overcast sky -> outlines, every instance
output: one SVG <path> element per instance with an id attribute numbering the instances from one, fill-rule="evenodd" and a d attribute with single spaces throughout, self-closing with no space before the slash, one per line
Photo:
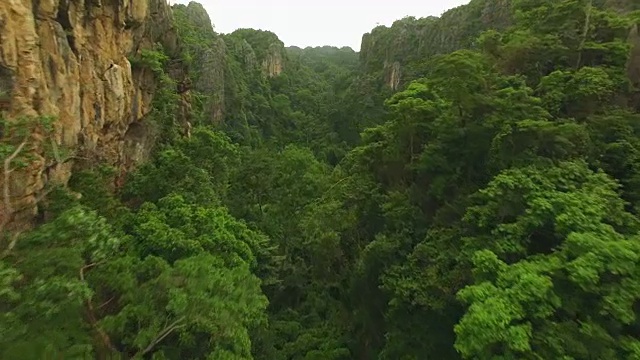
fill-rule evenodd
<path id="1" fill-rule="evenodd" d="M 337 46 L 349 46 L 358 51 L 360 46 L 361 36 L 379 24 L 389 26 L 396 20 L 407 16 L 424 17 L 432 15 L 439 16 L 446 10 L 470 2 L 467 0 L 301 0 L 199 0 L 208 11 L 217 32 L 228 33 L 240 28 L 251 28 L 273 31 L 288 46 L 294 45 L 299 47 L 328 45 Z M 188 3 L 188 0 L 169 0 L 173 3 Z"/>

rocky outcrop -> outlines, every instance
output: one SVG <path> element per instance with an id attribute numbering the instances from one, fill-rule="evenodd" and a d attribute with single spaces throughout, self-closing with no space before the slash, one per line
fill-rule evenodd
<path id="1" fill-rule="evenodd" d="M 392 63 L 385 61 L 384 65 L 385 81 L 386 85 L 394 91 L 398 89 L 400 84 L 401 78 L 401 66 L 400 62 L 396 61 Z"/>
<path id="2" fill-rule="evenodd" d="M 216 38 L 210 48 L 204 51 L 202 55 L 201 69 L 199 78 L 195 81 L 195 89 L 202 93 L 209 94 L 204 109 L 207 117 L 213 125 L 223 123 L 225 110 L 225 70 L 228 66 L 227 61 L 227 51 L 225 41 L 221 38 Z"/>
<path id="3" fill-rule="evenodd" d="M 360 59 L 364 69 L 367 73 L 376 75 L 380 79 L 384 81 L 388 87 L 394 90 L 418 76 L 412 64 L 417 64 L 434 55 L 449 53 L 464 48 L 470 47 L 481 32 L 490 29 L 503 29 L 510 25 L 511 8 L 509 0 L 474 0 L 467 4 L 447 11 L 440 17 L 430 17 L 422 18 L 406 17 L 393 23 L 391 27 L 379 26 L 363 36 L 361 46 Z M 403 69 L 401 75 L 399 69 Z"/>
<path id="4" fill-rule="evenodd" d="M 629 78 L 631 82 L 635 88 L 640 88 L 640 25 L 636 24 L 632 29 L 629 36 L 628 40 L 632 48 L 629 58 L 627 66 L 627 73 Z M 640 94 L 635 94 L 632 98 L 633 106 L 640 107 Z"/>
<path id="5" fill-rule="evenodd" d="M 284 60 L 285 56 L 284 53 L 285 50 L 283 44 L 279 43 L 272 43 L 269 47 L 266 55 L 262 63 L 263 73 L 268 77 L 274 77 L 278 76 L 282 73 L 284 65 Z"/>
<path id="6" fill-rule="evenodd" d="M 249 89 L 258 92 L 266 83 L 266 78 L 280 75 L 285 67 L 286 51 L 282 42 L 272 32 L 249 29 L 241 29 L 229 34 L 223 35 L 215 33 L 208 14 L 202 5 L 191 1 L 188 5 L 178 4 L 173 6 L 177 27 L 177 31 L 182 40 L 181 44 L 188 60 L 194 90 L 199 96 L 198 116 L 207 124 L 231 128 L 245 122 L 248 109 L 253 104 L 248 104 L 244 93 Z"/>
<path id="7" fill-rule="evenodd" d="M 252 50 L 249 52 L 243 49 L 241 50 L 245 53 L 253 53 L 252 58 L 255 54 L 255 59 L 260 66 L 263 76 L 268 78 L 278 76 L 285 70 L 287 59 L 287 53 L 283 42 L 279 39 L 277 35 L 269 31 L 249 29 L 239 29 L 230 34 L 227 38 L 229 41 L 228 45 L 235 42 L 234 46 L 238 46 L 245 47 L 247 43 Z M 244 61 L 247 66 L 249 61 Z"/>
<path id="8" fill-rule="evenodd" d="M 182 5 L 180 4 L 174 5 L 174 9 L 180 9 L 184 11 L 187 16 L 186 19 L 190 24 L 190 25 L 194 27 L 204 34 L 214 34 L 214 30 L 212 22 L 210 17 L 203 5 L 195 1 L 191 1 L 188 5 Z"/>
<path id="9" fill-rule="evenodd" d="M 141 139 L 143 126 L 139 123 L 149 112 L 155 89 L 154 75 L 145 69 L 133 70 L 127 58 L 160 41 L 168 51 L 177 51 L 177 37 L 172 31 L 171 9 L 164 0 L 125 0 L 117 1 L 95 0 L 6 0 L 0 2 L 0 94 L 9 100 L 4 115 L 10 122 L 22 117 L 54 116 L 53 141 L 57 148 L 70 150 L 76 157 L 93 157 L 117 166 L 124 162 L 125 147 Z M 11 179 L 11 202 L 14 209 L 26 209 L 26 218 L 35 211 L 36 199 L 54 181 L 64 183 L 69 179 L 73 161 L 49 161 L 37 143 L 27 148 L 34 153 L 36 159 L 26 171 L 16 172 Z"/>
<path id="10" fill-rule="evenodd" d="M 186 39 L 183 43 L 185 52 L 189 54 L 191 65 L 190 73 L 193 81 L 193 88 L 196 92 L 207 95 L 202 98 L 203 116 L 208 124 L 219 124 L 224 121 L 225 103 L 226 70 L 228 66 L 227 46 L 221 36 L 215 33 L 210 17 L 204 7 L 196 2 L 191 2 L 187 5 L 180 4 L 172 6 L 178 27 L 178 33 Z"/>
<path id="11" fill-rule="evenodd" d="M 461 49 L 473 47 L 478 36 L 483 32 L 490 29 L 503 30 L 511 25 L 513 18 L 512 0 L 472 0 L 467 4 L 448 10 L 440 17 L 413 18 L 409 17 L 396 21 L 390 27 L 379 26 L 363 36 L 361 44 L 360 61 L 365 72 L 375 76 L 393 90 L 422 75 L 419 69 L 411 68 L 428 58 L 436 55 L 449 53 Z M 636 0 L 593 0 L 597 6 L 621 12 L 627 12 L 640 9 L 640 3 Z M 398 73 L 398 68 L 403 69 L 398 84 L 394 81 Z"/>

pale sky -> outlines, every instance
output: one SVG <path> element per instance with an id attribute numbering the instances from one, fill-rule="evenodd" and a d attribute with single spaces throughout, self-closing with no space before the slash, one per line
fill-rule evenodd
<path id="1" fill-rule="evenodd" d="M 362 35 L 379 24 L 390 26 L 393 22 L 406 16 L 424 17 L 429 16 L 440 16 L 445 10 L 470 2 L 467 0 L 300 0 L 200 0 L 209 13 L 216 31 L 220 33 L 229 33 L 239 28 L 248 28 L 269 30 L 277 34 L 286 46 L 297 46 L 301 47 L 330 45 L 335 46 L 349 46 L 358 52 Z M 190 0 L 170 0 L 170 2 L 187 4 Z"/>

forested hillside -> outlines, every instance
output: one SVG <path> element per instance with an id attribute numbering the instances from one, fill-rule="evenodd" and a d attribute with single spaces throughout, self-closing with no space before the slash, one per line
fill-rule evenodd
<path id="1" fill-rule="evenodd" d="M 216 33 L 204 8 L 196 3 L 172 7 L 179 48 L 170 52 L 160 46 L 130 58 L 132 65 L 151 72 L 159 84 L 149 118 L 155 135 L 151 160 L 119 180 L 118 170 L 87 158 L 76 161 L 69 185 L 51 190 L 39 215 L 39 226 L 27 232 L 3 235 L 11 243 L 0 259 L 0 359 L 216 359 L 296 360 L 401 359 L 640 359 L 640 25 L 640 11 L 634 1 L 562 0 L 474 0 L 437 18 L 406 18 L 365 35 L 360 54 L 348 48 L 287 48 L 272 32 L 244 29 L 228 34 Z M 14 145 L 2 143 L 2 155 L 13 152 Z"/>

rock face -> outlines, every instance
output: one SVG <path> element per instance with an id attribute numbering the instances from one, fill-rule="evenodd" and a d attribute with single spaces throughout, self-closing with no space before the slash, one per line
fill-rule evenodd
<path id="1" fill-rule="evenodd" d="M 225 111 L 225 102 L 226 72 L 228 67 L 227 52 L 227 47 L 222 37 L 215 33 L 211 20 L 206 10 L 201 4 L 191 1 L 188 5 L 178 4 L 173 7 L 175 19 L 179 24 L 178 33 L 190 39 L 183 43 L 184 50 L 190 54 L 192 62 L 190 72 L 193 82 L 193 90 L 206 95 L 202 102 L 205 121 L 210 124 L 219 124 L 223 122 Z"/>
<path id="2" fill-rule="evenodd" d="M 210 94 L 206 103 L 205 112 L 209 120 L 214 124 L 219 124 L 223 122 L 225 111 L 225 70 L 228 66 L 227 61 L 227 51 L 225 41 L 221 38 L 215 38 L 211 47 L 203 52 L 201 61 L 202 67 L 201 76 L 195 82 L 195 89 L 203 93 Z"/>
<path id="3" fill-rule="evenodd" d="M 512 23 L 513 12 L 511 0 L 472 0 L 467 4 L 454 8 L 437 17 L 420 18 L 408 17 L 394 22 L 391 27 L 379 26 L 363 36 L 361 45 L 360 60 L 365 71 L 376 76 L 393 90 L 414 79 L 419 70 L 411 69 L 411 65 L 438 54 L 445 54 L 461 49 L 472 47 L 478 36 L 484 31 L 491 29 L 504 30 Z M 594 0 L 594 5 L 622 12 L 627 12 L 640 9 L 640 0 Z"/>
<path id="4" fill-rule="evenodd" d="M 627 66 L 627 70 L 628 76 L 631 82 L 636 88 L 640 86 L 640 25 L 636 24 L 632 29 L 629 36 L 628 40 L 632 48 L 629 58 Z M 640 107 L 640 94 L 636 93 L 632 100 L 634 106 Z"/>
<path id="5" fill-rule="evenodd" d="M 398 61 L 391 63 L 385 61 L 384 65 L 385 81 L 386 85 L 393 90 L 398 90 L 400 84 L 401 78 L 401 66 Z"/>
<path id="6" fill-rule="evenodd" d="M 269 47 L 265 58 L 262 63 L 263 73 L 268 77 L 274 77 L 278 76 L 282 73 L 283 69 L 284 59 L 284 46 L 280 43 L 272 43 Z"/>
<path id="7" fill-rule="evenodd" d="M 249 29 L 240 29 L 230 34 L 217 34 L 211 24 L 210 17 L 202 5 L 191 1 L 188 5 L 180 4 L 173 5 L 173 12 L 177 27 L 178 34 L 181 38 L 181 46 L 186 56 L 194 92 L 199 95 L 198 106 L 194 108 L 202 123 L 230 128 L 245 126 L 238 124 L 247 122 L 247 113 L 259 104 L 249 104 L 245 95 L 249 88 L 254 93 L 260 92 L 265 85 L 267 78 L 280 75 L 286 66 L 287 59 L 284 44 L 272 32 Z M 268 96 L 263 99 L 267 101 Z"/>
<path id="8" fill-rule="evenodd" d="M 391 27 L 381 26 L 376 27 L 369 33 L 363 35 L 361 46 L 360 59 L 365 71 L 370 74 L 374 74 L 385 81 L 386 85 L 394 91 L 407 82 L 414 78 L 416 69 L 409 68 L 411 63 L 417 63 L 435 55 L 449 53 L 464 48 L 469 48 L 480 33 L 489 29 L 503 29 L 509 26 L 511 10 L 509 0 L 473 0 L 469 4 L 457 7 L 446 12 L 440 17 L 430 17 L 417 19 L 413 17 L 406 17 L 393 23 Z"/>
<path id="9" fill-rule="evenodd" d="M 171 9 L 164 0 L 1 0 L 0 5 L 0 98 L 8 99 L 4 114 L 9 122 L 23 116 L 55 116 L 54 140 L 58 147 L 70 150 L 79 156 L 94 157 L 116 166 L 124 162 L 125 133 L 134 133 L 138 136 L 127 136 L 128 143 L 140 138 L 142 126 L 138 123 L 149 113 L 155 87 L 154 75 L 144 70 L 133 70 L 127 58 L 159 41 L 170 51 L 177 51 L 177 38 L 172 31 Z M 28 208 L 26 216 L 34 212 L 36 196 L 54 180 L 65 184 L 70 175 L 72 161 L 50 167 L 44 157 L 22 174 L 13 176 L 11 190 L 14 209 Z"/>

